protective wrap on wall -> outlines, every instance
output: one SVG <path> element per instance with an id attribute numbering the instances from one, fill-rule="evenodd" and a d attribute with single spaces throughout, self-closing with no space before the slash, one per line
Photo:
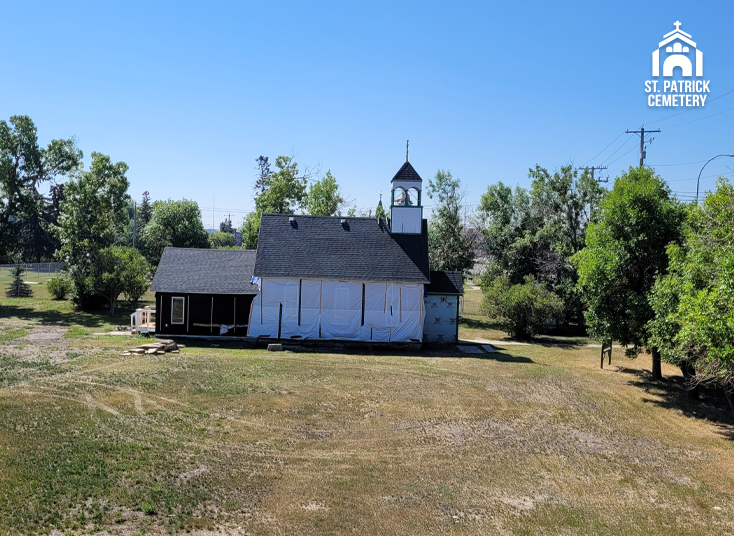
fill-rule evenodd
<path id="1" fill-rule="evenodd" d="M 261 291 L 253 302 L 248 335 L 254 337 L 278 337 L 279 328 L 281 338 L 352 340 L 383 342 L 422 341 L 425 310 L 422 284 L 368 283 L 339 281 L 263 279 L 261 283 Z"/>

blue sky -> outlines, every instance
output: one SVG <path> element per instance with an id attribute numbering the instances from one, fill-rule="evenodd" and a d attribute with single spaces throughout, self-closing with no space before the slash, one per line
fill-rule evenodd
<path id="1" fill-rule="evenodd" d="M 359 207 L 375 207 L 381 192 L 389 197 L 390 179 L 405 160 L 405 139 L 410 139 L 410 161 L 426 181 L 440 167 L 463 179 L 469 203 L 477 203 L 487 186 L 498 181 L 528 187 L 527 171 L 537 163 L 552 169 L 567 163 L 608 166 L 611 179 L 638 160 L 639 137 L 620 133 L 626 129 L 661 128 L 648 150 L 648 160 L 681 196 L 690 196 L 703 161 L 719 153 L 734 153 L 734 93 L 680 115 L 659 121 L 684 109 L 648 108 L 643 82 L 651 78 L 650 54 L 678 20 L 705 55 L 704 79 L 711 80 L 709 100 L 734 89 L 734 47 L 730 36 L 734 5 L 728 2 L 374 2 L 210 2 L 64 2 L 4 5 L 4 42 L 0 50 L 4 75 L 0 90 L 0 119 L 23 113 L 35 120 L 42 141 L 75 135 L 88 160 L 94 150 L 128 163 L 133 198 L 149 190 L 153 198 L 197 199 L 207 228 L 211 223 L 213 198 L 216 226 L 230 212 L 236 225 L 251 208 L 256 157 L 295 154 L 298 163 L 330 169 L 345 193 Z M 734 158 L 712 162 L 703 173 L 702 190 L 712 187 L 717 173 L 733 176 Z M 592 158 L 619 136 L 606 152 Z"/>

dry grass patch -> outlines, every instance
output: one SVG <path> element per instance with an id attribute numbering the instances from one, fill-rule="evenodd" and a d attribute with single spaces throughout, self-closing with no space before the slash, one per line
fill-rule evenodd
<path id="1" fill-rule="evenodd" d="M 501 345 L 498 353 L 469 358 L 448 350 L 409 355 L 270 352 L 192 344 L 178 354 L 120 356 L 131 341 L 43 334 L 48 327 L 33 316 L 11 320 L 27 334 L 0 342 L 0 425 L 0 533 L 49 532 L 129 534 L 135 530 L 149 534 L 177 531 L 265 534 L 464 534 L 576 534 L 725 534 L 734 532 L 734 456 L 731 418 L 711 392 L 700 403 L 688 402 L 672 367 L 663 367 L 670 380 L 660 384 L 649 381 L 647 356 L 631 362 L 615 351 L 612 367 L 598 370 L 598 350 L 570 341 L 570 347 Z M 481 331 L 481 338 L 499 339 L 504 334 Z"/>

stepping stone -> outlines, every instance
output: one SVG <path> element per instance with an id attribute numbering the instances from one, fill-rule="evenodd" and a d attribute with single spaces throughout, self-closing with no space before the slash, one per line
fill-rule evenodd
<path id="1" fill-rule="evenodd" d="M 497 351 L 490 345 L 488 344 L 484 344 L 482 345 L 481 345 L 484 350 L 489 353 L 493 353 Z"/>
<path id="2" fill-rule="evenodd" d="M 474 354 L 480 354 L 484 353 L 483 350 L 476 346 L 457 345 L 456 347 L 459 351 L 463 353 Z"/>

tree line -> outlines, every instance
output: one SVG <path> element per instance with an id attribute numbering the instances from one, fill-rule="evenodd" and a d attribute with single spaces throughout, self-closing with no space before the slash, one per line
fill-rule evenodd
<path id="1" fill-rule="evenodd" d="M 198 204 L 191 200 L 151 200 L 149 192 L 144 192 L 140 204 L 129 195 L 128 166 L 101 153 L 92 152 L 90 169 L 84 169 L 82 150 L 78 148 L 74 138 L 53 140 L 45 147 L 39 145 L 36 126 L 28 116 L 12 116 L 9 121 L 0 120 L 0 263 L 59 261 L 66 263 L 64 275 L 50 284 L 49 291 L 60 299 L 69 295 L 79 307 L 92 307 L 105 304 L 113 315 L 120 294 L 130 301 L 137 301 L 147 290 L 149 281 L 166 247 L 217 248 L 235 248 L 235 230 L 228 219 L 221 223 L 219 232 L 209 233 L 204 229 Z M 244 248 L 256 248 L 260 217 L 263 212 L 291 214 L 297 211 L 319 215 L 339 215 L 344 211 L 351 216 L 357 216 L 356 207 L 348 207 L 335 178 L 328 170 L 322 177 L 317 169 L 307 168 L 302 172 L 292 156 L 278 156 L 272 171 L 268 157 L 257 158 L 258 177 L 255 186 L 255 210 L 248 215 L 241 229 Z M 20 270 L 15 280 L 15 295 L 20 296 L 22 279 Z"/>
<path id="2" fill-rule="evenodd" d="M 553 173 L 537 166 L 528 173 L 532 180 L 531 189 L 511 188 L 500 182 L 488 187 L 477 211 L 476 226 L 481 237 L 478 250 L 484 265 L 479 281 L 484 293 L 483 311 L 513 336 L 531 336 L 544 332 L 565 321 L 575 322 L 597 340 L 621 342 L 630 358 L 647 349 L 653 356 L 652 378 L 661 379 L 661 360 L 679 366 L 694 396 L 696 386 L 704 382 L 724 387 L 728 397 L 734 387 L 734 188 L 725 178 L 718 179 L 715 190 L 708 193 L 702 203 L 682 203 L 672 193 L 668 185 L 653 169 L 632 167 L 616 179 L 611 191 L 600 187 L 587 170 L 579 171 L 568 165 Z"/>

